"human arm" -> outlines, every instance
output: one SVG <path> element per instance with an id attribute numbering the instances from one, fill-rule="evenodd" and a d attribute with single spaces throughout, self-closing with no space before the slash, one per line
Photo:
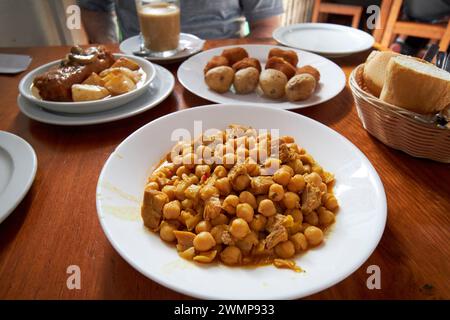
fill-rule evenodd
<path id="1" fill-rule="evenodd" d="M 250 31 L 249 37 L 258 38 L 264 38 L 271 37 L 273 32 L 280 24 L 281 20 L 280 16 L 283 12 L 283 5 L 281 0 L 240 0 L 240 4 L 244 15 L 246 19 L 249 23 Z"/>
<path id="2" fill-rule="evenodd" d="M 114 43 L 118 41 L 116 29 L 116 23 L 114 17 L 114 0 L 77 0 L 78 5 L 81 7 L 81 15 L 82 21 L 89 39 L 90 43 L 100 43 L 104 44 L 109 43 Z"/>

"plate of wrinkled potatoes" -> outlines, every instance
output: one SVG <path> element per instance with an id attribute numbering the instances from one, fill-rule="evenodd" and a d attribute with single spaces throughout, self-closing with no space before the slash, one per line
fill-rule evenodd
<path id="1" fill-rule="evenodd" d="M 341 68 L 328 59 L 312 53 L 280 46 L 266 45 L 236 45 L 211 49 L 196 55 L 185 61 L 178 69 L 178 79 L 186 89 L 203 98 L 218 103 L 250 103 L 257 106 L 269 106 L 282 109 L 295 109 L 307 107 L 319 104 L 331 99 L 341 92 L 345 85 L 345 76 Z"/>

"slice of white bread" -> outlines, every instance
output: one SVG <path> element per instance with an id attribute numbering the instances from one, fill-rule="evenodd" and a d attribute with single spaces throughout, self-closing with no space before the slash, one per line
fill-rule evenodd
<path id="1" fill-rule="evenodd" d="M 390 51 L 382 51 L 384 52 L 377 51 L 373 51 L 368 57 L 364 66 L 363 77 L 365 84 L 371 93 L 379 98 L 383 87 L 385 77 L 385 73 L 387 65 L 390 59 L 395 56 L 397 56 L 400 54 Z"/>
<path id="2" fill-rule="evenodd" d="M 380 99 L 391 104 L 422 114 L 439 112 L 450 104 L 450 73 L 437 67 L 432 64 L 416 58 L 405 56 L 398 56 L 391 58 L 387 66 L 384 85 L 380 95 Z"/>

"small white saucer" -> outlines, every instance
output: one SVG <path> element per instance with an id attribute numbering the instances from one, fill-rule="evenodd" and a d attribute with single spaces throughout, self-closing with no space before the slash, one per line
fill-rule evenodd
<path id="1" fill-rule="evenodd" d="M 37 168 L 37 157 L 32 147 L 25 140 L 20 137 L 8 132 L 0 131 L 0 223 L 15 209 L 27 193 L 34 180 Z"/>
<path id="2" fill-rule="evenodd" d="M 205 42 L 205 41 L 192 34 L 180 33 L 180 38 L 179 47 L 184 49 L 180 50 L 174 55 L 166 58 L 160 57 L 145 57 L 149 60 L 155 62 L 175 62 L 181 60 L 201 51 Z M 124 53 L 130 55 L 134 52 L 139 50 L 140 46 L 140 36 L 138 35 L 129 38 L 120 43 L 120 50 Z"/>
<path id="3" fill-rule="evenodd" d="M 18 96 L 17 101 L 20 111 L 30 118 L 40 122 L 51 124 L 67 126 L 71 126 L 88 125 L 109 122 L 130 117 L 136 115 L 154 107 L 163 101 L 173 90 L 175 82 L 174 76 L 166 69 L 155 64 L 156 74 L 154 79 L 150 84 L 145 92 L 139 97 L 120 107 L 101 112 L 82 114 L 56 113 L 45 109 L 32 103 L 21 95 Z"/>

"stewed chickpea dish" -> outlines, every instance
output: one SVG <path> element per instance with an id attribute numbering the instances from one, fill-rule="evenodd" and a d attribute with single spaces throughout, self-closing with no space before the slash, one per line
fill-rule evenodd
<path id="1" fill-rule="evenodd" d="M 291 136 L 276 136 L 270 131 L 261 133 L 250 127 L 231 124 L 228 129 L 202 135 L 190 141 L 178 142 L 150 176 L 145 187 L 141 212 L 145 227 L 157 233 L 163 241 L 175 244 L 180 256 L 201 263 L 210 263 L 217 260 L 227 265 L 262 265 L 272 263 L 277 267 L 300 270 L 291 259 L 297 254 L 322 243 L 326 229 L 334 223 L 338 202 L 332 191 L 334 176 L 325 170 L 301 147 L 297 145 Z"/>

